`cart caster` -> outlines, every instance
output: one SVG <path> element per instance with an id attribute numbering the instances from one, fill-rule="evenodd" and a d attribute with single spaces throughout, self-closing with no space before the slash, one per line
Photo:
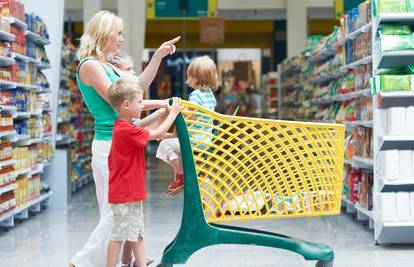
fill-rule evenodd
<path id="1" fill-rule="evenodd" d="M 173 267 L 173 264 L 163 264 L 161 263 L 156 266 L 157 267 Z"/>
<path id="2" fill-rule="evenodd" d="M 333 267 L 333 260 L 331 261 L 317 261 L 316 265 L 314 266 L 317 267 Z"/>

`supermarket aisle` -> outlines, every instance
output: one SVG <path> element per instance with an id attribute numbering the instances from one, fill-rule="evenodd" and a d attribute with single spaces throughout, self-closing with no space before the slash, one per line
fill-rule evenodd
<path id="1" fill-rule="evenodd" d="M 0 232 L 0 266 L 51 267 L 67 266 L 67 261 L 83 244 L 96 223 L 98 215 L 94 194 L 94 188 L 90 186 L 75 194 L 71 209 L 67 212 L 63 211 L 48 210 L 41 213 L 34 218 L 24 222 L 8 232 Z M 278 221 L 260 221 L 248 224 L 248 226 L 282 233 L 309 240 L 328 243 L 335 249 L 336 257 L 335 266 L 412 266 L 412 252 L 414 247 L 380 247 L 373 244 L 372 233 L 367 228 L 355 223 L 349 215 L 345 214 L 337 217 L 284 220 Z M 158 164 L 156 169 L 149 171 L 149 200 L 146 205 L 146 226 L 147 250 L 149 257 L 159 260 L 164 247 L 174 236 L 178 228 L 181 217 L 182 195 L 172 198 L 165 196 L 164 191 L 168 184 L 164 177 L 170 177 L 165 165 Z M 292 253 L 268 248 L 232 246 L 219 246 L 200 251 L 191 258 L 186 266 L 280 266 L 313 266 Z"/>

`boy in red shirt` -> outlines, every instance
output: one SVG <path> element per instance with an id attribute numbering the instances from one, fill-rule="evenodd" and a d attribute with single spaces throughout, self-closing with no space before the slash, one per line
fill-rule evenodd
<path id="1" fill-rule="evenodd" d="M 112 85 L 108 91 L 108 97 L 111 104 L 117 112 L 119 117 L 114 124 L 111 148 L 108 161 L 109 169 L 109 192 L 108 196 L 114 216 L 114 226 L 112 232 L 111 239 L 108 246 L 107 259 L 107 267 L 115 267 L 120 250 L 123 242 L 132 242 L 133 253 L 137 262 L 137 267 L 146 267 L 143 234 L 143 213 L 142 202 L 147 196 L 145 186 L 145 150 L 148 140 L 152 140 L 161 139 L 165 134 L 172 124 L 180 111 L 180 105 L 181 101 L 174 97 L 172 106 L 168 116 L 156 129 L 150 130 L 136 126 L 131 122 L 132 118 L 139 118 L 143 107 L 142 101 L 143 97 L 143 93 L 137 81 L 121 79 Z"/>

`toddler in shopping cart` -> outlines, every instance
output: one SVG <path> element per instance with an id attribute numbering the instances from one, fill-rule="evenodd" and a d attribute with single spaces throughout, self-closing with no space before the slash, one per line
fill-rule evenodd
<path id="1" fill-rule="evenodd" d="M 218 85 L 218 79 L 217 68 L 213 60 L 207 56 L 203 56 L 193 59 L 187 70 L 187 84 L 195 90 L 189 95 L 189 101 L 195 104 L 197 104 L 213 111 L 215 110 L 217 103 L 213 91 L 217 89 Z M 169 195 L 173 195 L 179 193 L 184 187 L 184 180 L 183 169 L 180 161 L 181 157 L 180 147 L 178 138 L 170 138 L 162 140 L 157 151 L 156 157 L 164 161 L 171 166 L 174 171 L 174 179 L 168 188 L 167 193 Z M 192 138 L 203 139 L 204 143 L 208 143 L 212 141 L 205 139 L 210 139 L 212 128 L 206 127 L 199 125 L 192 125 L 194 130 L 201 132 Z"/>
<path id="2" fill-rule="evenodd" d="M 119 118 L 114 123 L 111 148 L 108 160 L 109 172 L 109 187 L 108 200 L 113 211 L 114 221 L 114 225 L 108 246 L 107 257 L 107 267 L 115 267 L 120 251 L 123 242 L 127 241 L 132 242 L 132 250 L 138 267 L 146 267 L 143 233 L 144 233 L 142 201 L 146 200 L 145 175 L 146 170 L 145 163 L 145 150 L 148 140 L 154 140 L 162 138 L 174 121 L 180 110 L 180 99 L 174 98 L 167 118 L 155 129 L 149 130 L 145 128 L 137 126 L 132 123 L 132 118 L 139 118 L 143 107 L 143 91 L 139 86 L 137 79 L 121 79 L 112 85 L 108 91 L 108 97 L 113 108 L 117 111 Z"/>

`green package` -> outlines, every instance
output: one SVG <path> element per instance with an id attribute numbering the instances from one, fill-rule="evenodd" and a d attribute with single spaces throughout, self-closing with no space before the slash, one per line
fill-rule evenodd
<path id="1" fill-rule="evenodd" d="M 399 12 L 403 13 L 408 11 L 407 4 L 407 0 L 378 0 L 378 9 L 380 13 L 399 13 Z"/>
<path id="2" fill-rule="evenodd" d="M 412 31 L 409 25 L 399 24 L 383 24 L 380 26 L 380 30 L 383 35 L 408 35 L 412 34 Z"/>
<path id="3" fill-rule="evenodd" d="M 377 71 L 377 75 L 400 75 L 412 73 L 406 68 L 404 67 L 400 68 L 390 68 L 378 69 Z"/>
<path id="4" fill-rule="evenodd" d="M 412 76 L 410 75 L 383 75 L 381 76 L 380 77 L 380 88 L 382 92 L 397 91 L 411 91 L 411 80 Z"/>
<path id="5" fill-rule="evenodd" d="M 413 35 L 384 35 L 380 34 L 381 46 L 382 51 L 388 51 L 399 50 L 412 49 L 413 47 Z"/>

